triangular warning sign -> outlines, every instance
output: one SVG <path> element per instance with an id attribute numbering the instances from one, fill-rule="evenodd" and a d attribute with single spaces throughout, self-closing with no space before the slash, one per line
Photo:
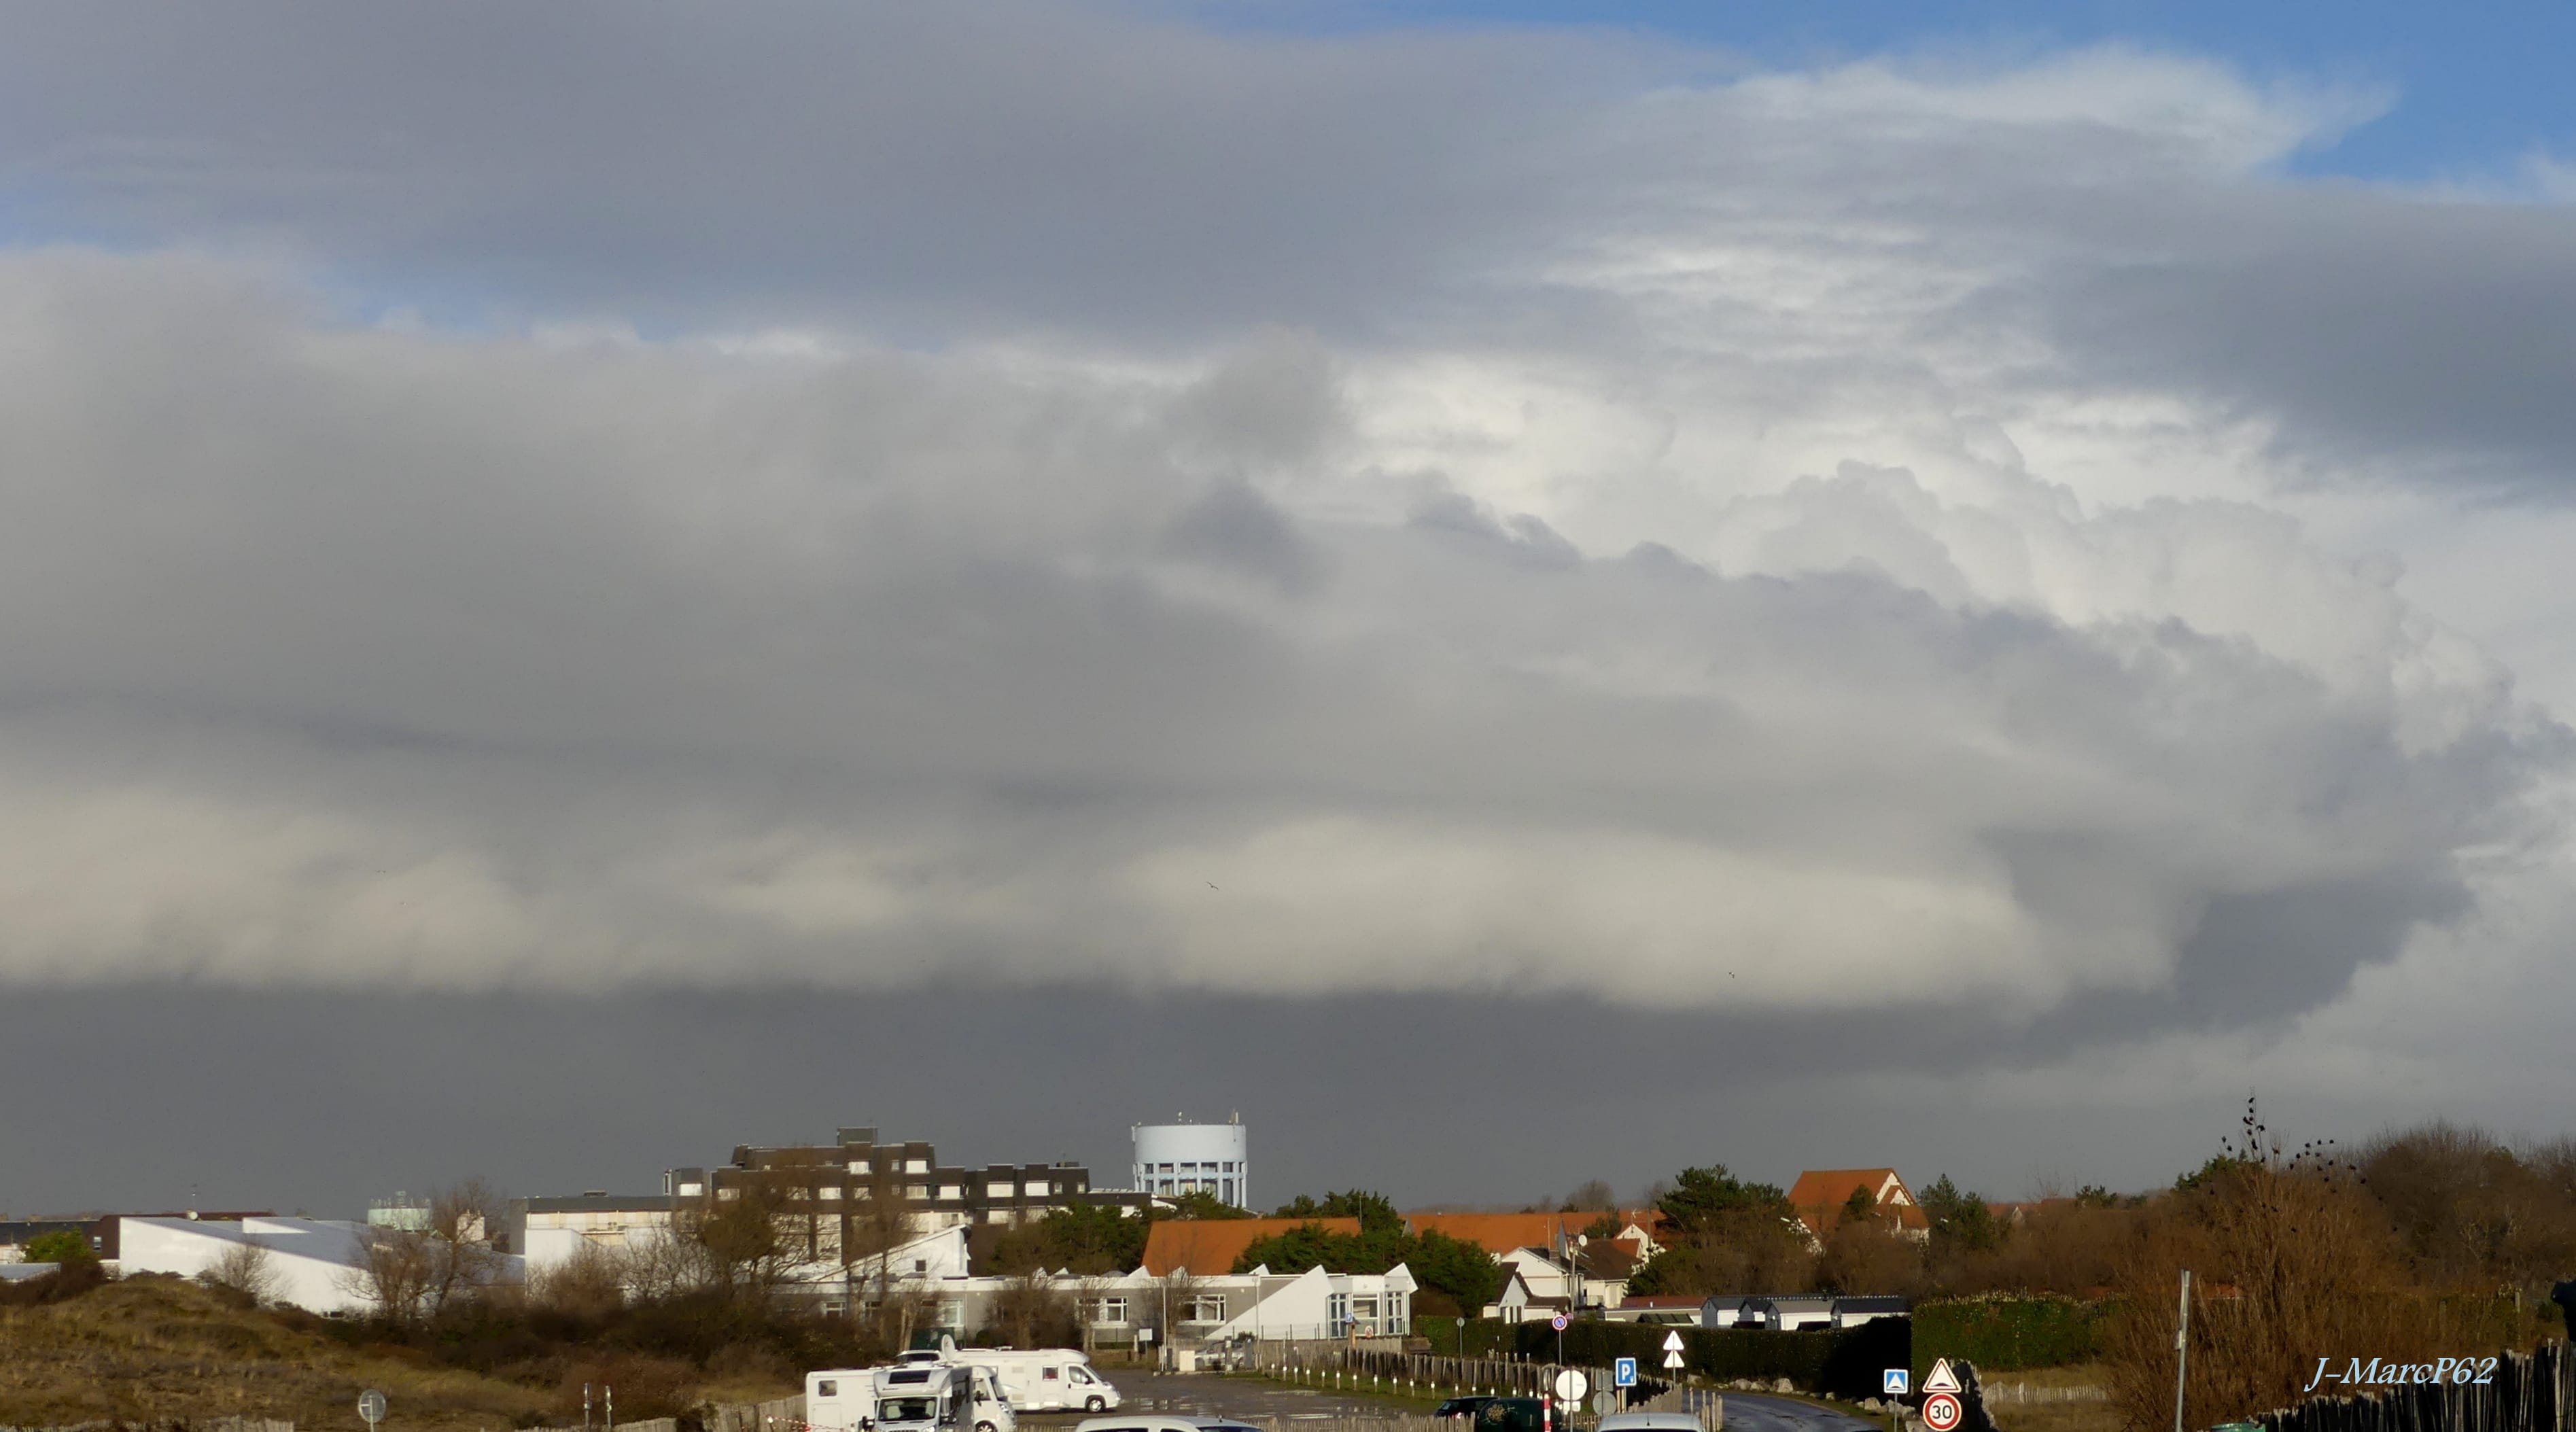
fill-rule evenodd
<path id="1" fill-rule="evenodd" d="M 1929 1374 L 1919 1388 L 1920 1393 L 1927 1394 L 1939 1392 L 1958 1393 L 1961 1389 L 1961 1385 L 1952 1370 L 1949 1362 L 1945 1357 L 1936 1361 Z"/>
<path id="2" fill-rule="evenodd" d="M 1662 1346 L 1665 1351 L 1681 1351 L 1685 1346 L 1684 1340 L 1678 1330 L 1669 1333 Z"/>

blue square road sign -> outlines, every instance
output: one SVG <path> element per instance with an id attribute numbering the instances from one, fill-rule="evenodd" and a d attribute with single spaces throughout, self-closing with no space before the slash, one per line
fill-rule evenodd
<path id="1" fill-rule="evenodd" d="M 1620 1388 L 1634 1387 L 1637 1379 L 1637 1360 L 1633 1357 L 1619 1357 L 1614 1360 L 1613 1371 L 1613 1385 Z"/>
<path id="2" fill-rule="evenodd" d="M 1882 1371 L 1882 1395 L 1900 1397 L 1909 1394 L 1910 1370 L 1906 1368 L 1889 1368 Z"/>

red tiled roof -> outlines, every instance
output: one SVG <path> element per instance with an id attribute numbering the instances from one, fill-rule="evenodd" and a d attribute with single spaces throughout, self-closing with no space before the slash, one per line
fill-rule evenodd
<path id="1" fill-rule="evenodd" d="M 1437 1231 L 1450 1238 L 1476 1244 L 1492 1255 L 1499 1256 L 1524 1247 L 1553 1251 L 1560 1239 L 1568 1244 L 1603 1216 L 1600 1212 L 1498 1214 L 1454 1213 L 1415 1213 L 1404 1216 L 1411 1232 Z M 1617 1211 L 1611 1215 L 1623 1228 L 1633 1225 L 1651 1230 L 1656 1215 L 1650 1210 Z"/>
<path id="2" fill-rule="evenodd" d="M 1180 1219 L 1156 1221 L 1150 1229 L 1144 1255 L 1145 1271 L 1158 1277 L 1182 1267 L 1194 1275 L 1218 1275 L 1231 1272 L 1238 1258 L 1255 1243 L 1312 1224 L 1329 1232 L 1356 1235 L 1362 1230 L 1358 1218 L 1325 1218 L 1305 1219 L 1253 1218 L 1245 1219 Z"/>
<path id="3" fill-rule="evenodd" d="M 1856 1190 L 1866 1189 L 1875 1197 L 1893 1179 L 1904 1200 L 1891 1209 L 1900 1227 L 1911 1229 L 1928 1229 L 1928 1220 L 1916 1203 L 1911 1192 L 1892 1168 L 1803 1171 L 1789 1193 L 1788 1200 L 1811 1229 L 1819 1233 L 1830 1227 Z M 1881 1212 L 1889 1212 L 1889 1200 L 1880 1200 Z"/>

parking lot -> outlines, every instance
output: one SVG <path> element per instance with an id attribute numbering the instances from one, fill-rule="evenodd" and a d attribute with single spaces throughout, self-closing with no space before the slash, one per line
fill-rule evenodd
<path id="1" fill-rule="evenodd" d="M 1325 1419 L 1385 1415 L 1400 1405 L 1366 1395 L 1284 1386 L 1249 1377 L 1235 1378 L 1204 1374 L 1166 1374 L 1107 1368 L 1101 1369 L 1125 1399 L 1120 1410 L 1166 1412 L 1188 1415 Z M 1082 1414 L 1029 1414 L 1024 1421 L 1071 1424 Z"/>

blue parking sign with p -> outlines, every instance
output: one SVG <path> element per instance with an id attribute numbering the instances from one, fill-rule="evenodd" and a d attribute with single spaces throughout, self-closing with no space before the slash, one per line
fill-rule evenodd
<path id="1" fill-rule="evenodd" d="M 1620 1388 L 1634 1387 L 1637 1380 L 1637 1360 L 1633 1357 L 1619 1357 L 1614 1360 L 1613 1371 L 1613 1385 Z"/>
<path id="2" fill-rule="evenodd" d="M 1892 1396 L 1906 1396 L 1909 1390 L 1910 1370 L 1906 1368 L 1888 1368 L 1883 1371 L 1882 1384 L 1883 1395 Z"/>

